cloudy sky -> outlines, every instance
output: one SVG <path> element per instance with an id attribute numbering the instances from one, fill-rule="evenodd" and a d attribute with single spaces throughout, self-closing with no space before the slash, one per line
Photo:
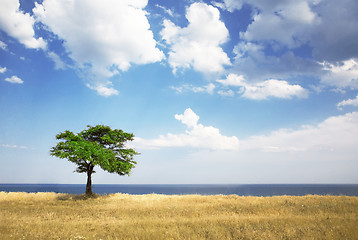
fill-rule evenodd
<path id="1" fill-rule="evenodd" d="M 75 165 L 65 160 L 51 157 L 48 150 L 57 143 L 54 135 L 65 130 L 79 132 L 89 125 L 102 124 L 134 133 L 137 139 L 129 144 L 142 154 L 136 157 L 138 164 L 129 178 L 98 171 L 93 177 L 94 183 L 281 183 L 358 183 L 358 2 L 354 0 L 266 0 L 214 0 L 210 1 L 182 0 L 59 0 L 0 0 L 0 183 L 85 183 L 85 175 L 74 173 Z"/>

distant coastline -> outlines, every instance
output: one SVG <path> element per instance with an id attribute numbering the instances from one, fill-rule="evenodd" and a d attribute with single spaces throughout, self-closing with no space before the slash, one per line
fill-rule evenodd
<path id="1" fill-rule="evenodd" d="M 233 194 L 241 196 L 275 196 L 290 195 L 294 196 L 315 195 L 335 195 L 358 196 L 358 184 L 93 184 L 93 191 L 98 194 L 126 193 L 136 195 L 148 194 L 183 195 L 189 194 L 210 195 L 231 195 Z M 85 189 L 85 184 L 0 184 L 0 191 L 9 192 L 49 192 L 75 194 L 83 194 Z"/>

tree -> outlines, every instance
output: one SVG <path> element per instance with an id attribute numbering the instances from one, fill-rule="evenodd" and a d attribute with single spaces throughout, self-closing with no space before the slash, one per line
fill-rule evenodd
<path id="1" fill-rule="evenodd" d="M 125 142 L 134 140 L 134 135 L 131 133 L 127 133 L 119 129 L 112 130 L 109 126 L 99 125 L 93 127 L 88 125 L 86 129 L 77 134 L 67 130 L 64 132 L 56 135 L 56 140 L 62 140 L 56 146 L 51 148 L 51 155 L 61 158 L 66 158 L 73 163 L 77 164 L 77 168 L 75 172 L 82 173 L 87 173 L 86 195 L 92 195 L 92 174 L 95 173 L 94 167 L 98 166 L 104 170 L 112 173 L 116 173 L 120 175 L 128 175 L 131 173 L 131 169 L 134 168 L 136 163 L 132 158 L 139 153 L 130 148 L 125 148 Z"/>

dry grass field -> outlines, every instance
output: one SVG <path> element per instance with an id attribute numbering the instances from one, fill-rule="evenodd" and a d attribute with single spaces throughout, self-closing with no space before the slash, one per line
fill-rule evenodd
<path id="1" fill-rule="evenodd" d="M 177 196 L 149 194 L 151 195 L 142 195 L 114 194 L 87 198 L 77 195 L 46 193 L 10 193 L 0 192 L 0 239 L 336 239 L 358 239 L 358 197 L 336 196 L 306 196 L 300 197 L 288 196 L 266 197 L 242 197 L 234 195 L 228 196 L 219 195 L 213 196 L 187 195 Z"/>

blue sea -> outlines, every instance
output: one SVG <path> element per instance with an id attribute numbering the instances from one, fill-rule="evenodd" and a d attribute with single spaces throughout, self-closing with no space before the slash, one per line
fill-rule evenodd
<path id="1" fill-rule="evenodd" d="M 96 184 L 92 186 L 93 192 L 100 194 L 125 193 L 138 195 L 155 193 L 156 194 L 179 195 L 189 194 L 212 195 L 222 194 L 227 195 L 235 194 L 241 196 L 276 196 L 285 195 L 302 196 L 310 194 L 313 195 L 337 195 L 358 196 L 358 184 L 241 184 L 243 185 L 237 184 Z M 85 192 L 85 185 L 81 184 L 0 184 L 0 191 L 11 192 L 50 192 L 76 194 L 81 194 Z"/>

